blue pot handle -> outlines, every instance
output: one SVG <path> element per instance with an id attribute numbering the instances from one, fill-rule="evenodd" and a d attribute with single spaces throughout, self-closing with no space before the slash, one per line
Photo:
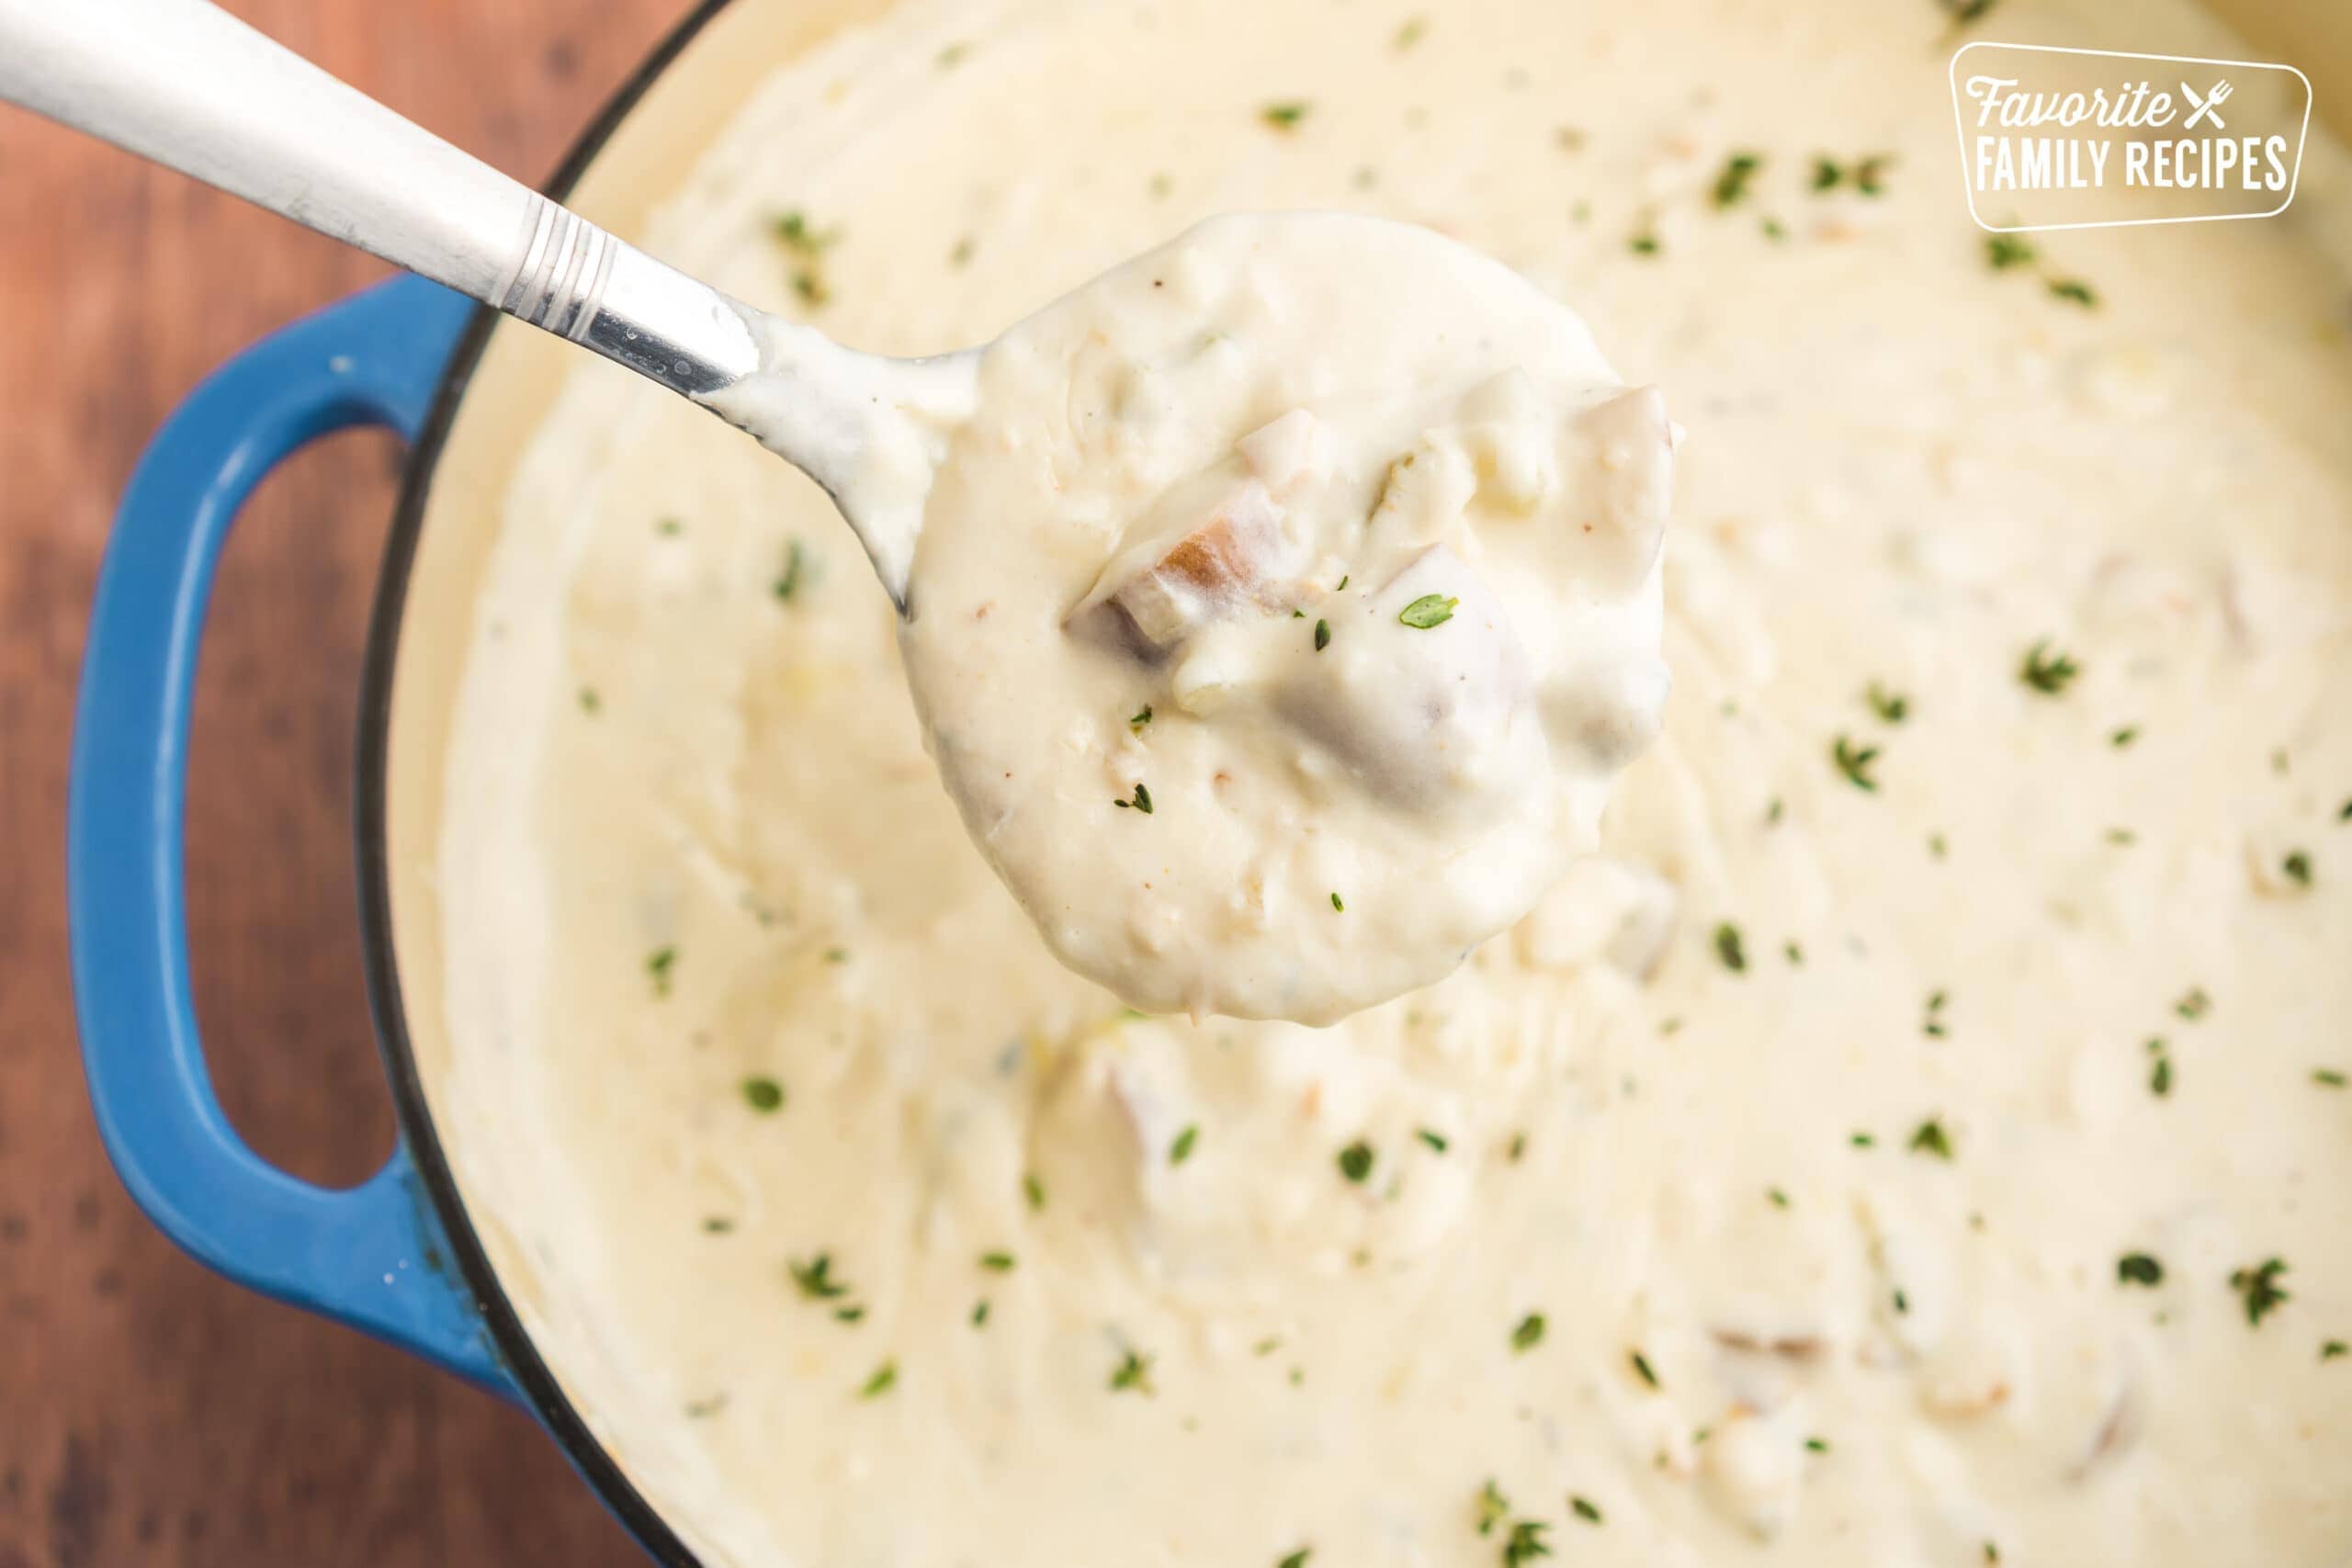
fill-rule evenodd
<path id="1" fill-rule="evenodd" d="M 129 1191 L 164 1233 L 202 1262 L 253 1289 L 357 1326 L 503 1393 L 514 1395 L 403 1144 L 369 1180 L 342 1191 L 291 1178 L 257 1157 L 226 1122 L 210 1084 L 190 994 L 182 875 L 186 755 L 198 651 L 213 571 L 231 523 L 251 491 L 277 463 L 314 438 L 358 424 L 386 425 L 413 441 L 473 304 L 441 287 L 406 276 L 369 289 L 264 339 L 208 378 L 170 417 L 143 454 L 120 505 L 97 585 L 76 716 L 69 802 L 69 894 L 74 974 L 85 1066 L 102 1137 Z"/>

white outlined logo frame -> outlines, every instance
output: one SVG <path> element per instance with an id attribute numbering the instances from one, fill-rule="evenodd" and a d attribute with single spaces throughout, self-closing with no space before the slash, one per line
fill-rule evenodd
<path id="1" fill-rule="evenodd" d="M 2253 220 L 2278 216 L 2290 207 L 2298 186 L 2314 96 L 2308 75 L 2290 63 L 2167 55 L 1979 39 L 1968 42 L 1954 52 L 1948 67 L 1963 193 L 1973 222 L 1990 233 L 2034 232 Z M 1962 60 L 1975 50 L 2001 50 L 2025 53 L 2095 57 L 2171 65 L 2187 64 L 2226 67 L 2239 71 L 2284 73 L 2293 76 L 2302 90 L 2302 113 L 2297 127 L 2293 163 L 2285 196 L 2276 208 L 2258 212 L 2201 214 L 2062 223 L 1991 223 L 1977 210 L 1975 187 L 1970 175 L 1969 142 L 1961 72 Z"/>

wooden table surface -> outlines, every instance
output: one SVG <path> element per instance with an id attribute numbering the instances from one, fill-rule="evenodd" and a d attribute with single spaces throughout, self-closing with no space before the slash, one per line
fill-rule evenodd
<path id="1" fill-rule="evenodd" d="M 105 1161 L 82 1087 L 68 976 L 63 884 L 64 792 L 73 697 L 88 601 L 114 503 L 142 443 L 200 376 L 253 339 L 382 275 L 380 265 L 178 177 L 0 106 L 0 1568 L 409 1568 L 486 1564 L 601 1568 L 645 1561 L 527 1416 L 367 1338 L 233 1288 L 177 1252 L 138 1213 Z M 194 736 L 187 857 L 196 989 L 224 1104 L 254 1145 L 299 1175 L 347 1182 L 369 1172 L 391 1145 L 391 1118 L 364 1006 L 349 829 L 356 689 L 369 596 L 394 491 L 396 446 L 381 434 L 351 434 L 312 447 L 266 485 L 230 543 L 213 604 Z M 232 0 L 229 8 L 404 113 L 527 182 L 545 178 L 585 120 L 687 6 L 684 0 Z"/>

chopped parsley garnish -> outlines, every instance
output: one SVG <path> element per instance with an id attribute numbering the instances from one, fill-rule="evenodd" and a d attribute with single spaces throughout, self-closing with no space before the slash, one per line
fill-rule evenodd
<path id="1" fill-rule="evenodd" d="M 598 713 L 602 706 L 601 695 L 594 688 L 582 686 L 579 691 L 578 697 L 580 706 L 583 712 L 592 715 Z"/>
<path id="2" fill-rule="evenodd" d="M 1510 1527 L 1510 1538 L 1503 1542 L 1503 1568 L 1520 1568 L 1520 1563 L 1532 1562 L 1536 1558 L 1552 1556 L 1552 1549 L 1544 1544 L 1544 1532 L 1553 1528 L 1540 1519 L 1521 1519 Z"/>
<path id="3" fill-rule="evenodd" d="M 2109 829 L 2104 835 L 2109 843 L 2121 847 L 2127 847 L 2136 842 L 2137 835 L 2133 830 L 2127 828 L 2117 827 Z"/>
<path id="4" fill-rule="evenodd" d="M 1329 902 L 1335 912 L 1344 912 L 1345 906 L 1340 895 L 1335 890 L 1329 894 Z"/>
<path id="5" fill-rule="evenodd" d="M 2047 285 L 2050 295 L 2087 309 L 2095 309 L 2098 303 L 2096 295 L 2087 284 L 2078 279 L 2052 279 Z"/>
<path id="6" fill-rule="evenodd" d="M 1713 935 L 1713 944 L 1717 956 L 1726 968 L 1736 973 L 1744 972 L 1747 965 L 1742 932 L 1737 926 L 1724 921 L 1716 927 Z"/>
<path id="7" fill-rule="evenodd" d="M 1351 578 L 1351 574 L 1344 573 L 1333 592 L 1344 592 L 1347 588 Z"/>
<path id="8" fill-rule="evenodd" d="M 1514 1352 L 1523 1352 L 1540 1344 L 1544 1336 L 1546 1325 L 1544 1314 L 1531 1313 L 1524 1316 L 1512 1330 L 1510 1342 Z"/>
<path id="9" fill-rule="evenodd" d="M 833 1314 L 836 1320 L 847 1324 L 854 1324 L 863 1320 L 867 1309 L 862 1304 L 852 1304 L 836 1309 Z"/>
<path id="10" fill-rule="evenodd" d="M 2165 1098 L 2169 1096 L 2173 1081 L 2173 1070 L 2166 1042 L 2160 1037 L 2151 1039 L 2146 1045 L 2153 1058 L 2149 1086 L 2151 1093 L 2157 1098 Z"/>
<path id="11" fill-rule="evenodd" d="M 1637 1348 L 1629 1352 L 1629 1361 L 1634 1371 L 1650 1389 L 1657 1390 L 1661 1387 L 1660 1382 L 1645 1354 Z"/>
<path id="12" fill-rule="evenodd" d="M 1825 1454 L 1829 1451 L 1830 1446 L 1826 1439 L 1815 1435 L 1804 1439 L 1804 1446 L 1808 1451 L 1817 1454 Z"/>
<path id="13" fill-rule="evenodd" d="M 1845 168 L 1835 160 L 1824 155 L 1815 157 L 1810 187 L 1816 192 L 1828 191 L 1842 183 L 1846 175 Z"/>
<path id="14" fill-rule="evenodd" d="M 1197 1143 L 1199 1131 L 1197 1124 L 1188 1124 L 1176 1135 L 1169 1149 L 1169 1162 L 1171 1167 L 1182 1165 L 1192 1155 Z"/>
<path id="15" fill-rule="evenodd" d="M 2347 799 L 2338 812 L 2337 821 L 2341 822 L 2352 823 L 2352 797 Z"/>
<path id="16" fill-rule="evenodd" d="M 2118 728 L 2109 735 L 2109 742 L 2112 748 L 2120 750 L 2128 748 L 2139 738 L 2140 730 L 2137 726 L 2126 726 Z"/>
<path id="17" fill-rule="evenodd" d="M 1400 51 L 1410 49 L 1426 35 L 1428 25 L 1426 17 L 1417 15 L 1407 19 L 1400 27 L 1394 39 L 1394 47 Z"/>
<path id="18" fill-rule="evenodd" d="M 1713 187 L 1713 203 L 1719 209 L 1729 209 L 1745 198 L 1754 176 L 1762 166 L 1761 155 L 1749 152 L 1737 152 L 1729 155 Z"/>
<path id="19" fill-rule="evenodd" d="M 1261 118 L 1270 127 L 1286 131 L 1295 129 L 1308 115 L 1312 106 L 1305 101 L 1289 101 L 1270 104 L 1261 110 Z"/>
<path id="20" fill-rule="evenodd" d="M 1304 1568 L 1312 1554 L 1312 1547 L 1302 1547 L 1279 1560 L 1276 1568 Z"/>
<path id="21" fill-rule="evenodd" d="M 1339 1152 L 1337 1162 L 1340 1171 L 1349 1181 L 1360 1184 L 1367 1179 L 1374 1164 L 1374 1154 L 1369 1143 L 1360 1139 L 1351 1144 Z"/>
<path id="22" fill-rule="evenodd" d="M 936 57 L 936 63 L 942 70 L 952 69 L 967 56 L 968 46 L 961 42 L 954 42 L 942 48 Z"/>
<path id="23" fill-rule="evenodd" d="M 1415 629 L 1430 629 L 1451 619 L 1459 603 L 1458 599 L 1433 592 L 1420 596 L 1404 607 L 1398 617 L 1401 624 Z"/>
<path id="24" fill-rule="evenodd" d="M 1331 631 L 1328 619 L 1317 619 L 1315 625 L 1313 635 L 1313 647 L 1318 652 L 1327 648 L 1331 640 Z"/>
<path id="25" fill-rule="evenodd" d="M 979 1256 L 978 1262 L 980 1267 L 988 1270 L 1000 1273 L 1010 1272 L 1015 1269 L 1018 1260 L 1012 1253 L 1002 1251 L 989 1251 Z"/>
<path id="26" fill-rule="evenodd" d="M 655 527 L 657 534 L 665 537 L 676 537 L 682 534 L 684 525 L 680 520 L 674 517 L 664 517 L 657 521 Z"/>
<path id="27" fill-rule="evenodd" d="M 1598 1527 L 1604 1523 L 1603 1514 L 1598 1506 L 1581 1495 L 1571 1495 L 1568 1500 L 1571 1512 L 1576 1517 Z"/>
<path id="28" fill-rule="evenodd" d="M 1138 734 L 1153 721 L 1153 708 L 1148 703 L 1127 720 L 1131 732 Z"/>
<path id="29" fill-rule="evenodd" d="M 1786 228 L 1779 219 L 1769 216 L 1760 220 L 1760 231 L 1767 239 L 1776 242 L 1781 242 L 1786 239 L 1788 232 Z"/>
<path id="30" fill-rule="evenodd" d="M 1628 248 L 1634 254 L 1645 256 L 1655 256 L 1662 251 L 1661 243 L 1653 231 L 1645 229 L 1628 239 Z"/>
<path id="31" fill-rule="evenodd" d="M 1520 1163 L 1525 1154 L 1527 1144 L 1526 1134 L 1519 1133 L 1513 1135 L 1506 1148 L 1506 1157 L 1509 1162 L 1514 1164 Z"/>
<path id="32" fill-rule="evenodd" d="M 2346 1087 L 2347 1076 L 2340 1070 L 2324 1067 L 2313 1069 L 2312 1076 L 2313 1083 L 2322 1087 L 2339 1089 Z"/>
<path id="33" fill-rule="evenodd" d="M 1868 1149 L 1875 1146 L 1876 1141 L 1873 1134 L 1859 1131 L 1849 1134 L 1849 1143 L 1853 1147 Z"/>
<path id="34" fill-rule="evenodd" d="M 734 1222 L 729 1217 L 718 1215 L 710 1215 L 704 1219 L 702 1228 L 707 1235 L 724 1235 L 731 1233 L 735 1229 Z"/>
<path id="35" fill-rule="evenodd" d="M 1908 697 L 1902 694 L 1889 691 L 1874 679 L 1867 688 L 1865 695 L 1868 705 L 1878 718 L 1890 725 L 1898 725 L 1904 722 L 1909 712 Z"/>
<path id="36" fill-rule="evenodd" d="M 876 1369 L 861 1388 L 860 1398 L 873 1400 L 887 1393 L 895 1386 L 898 1377 L 897 1364 L 894 1359 L 885 1361 Z"/>
<path id="37" fill-rule="evenodd" d="M 2030 243 L 2016 235 L 2004 233 L 1991 233 L 1986 236 L 1986 256 L 1989 265 L 1996 271 L 2031 265 L 2037 258 L 2037 253 Z"/>
<path id="38" fill-rule="evenodd" d="M 2249 1325 L 2258 1326 L 2265 1316 L 2290 1299 L 2290 1292 L 2278 1283 L 2278 1277 L 2289 1271 L 2289 1267 L 2282 1259 L 2273 1257 L 2256 1266 L 2235 1269 L 2230 1277 L 2230 1286 L 2241 1294 Z"/>
<path id="39" fill-rule="evenodd" d="M 1046 1204 L 1046 1190 L 1040 1178 L 1033 1172 L 1024 1174 L 1023 1178 L 1023 1189 L 1028 1207 L 1034 1212 L 1043 1211 Z"/>
<path id="40" fill-rule="evenodd" d="M 1791 1206 L 1791 1201 L 1785 1191 L 1778 1187 L 1767 1188 L 1766 1197 L 1774 1206 L 1785 1210 Z"/>
<path id="41" fill-rule="evenodd" d="M 1860 193 L 1866 197 L 1875 197 L 1884 193 L 1884 175 L 1894 160 L 1892 154 L 1867 155 L 1858 163 L 1854 171 L 1854 183 Z"/>
<path id="42" fill-rule="evenodd" d="M 1836 738 L 1831 752 L 1833 762 L 1840 773 L 1856 787 L 1866 792 L 1875 792 L 1879 784 L 1869 770 L 1880 754 L 1879 748 L 1874 746 L 1856 748 L 1849 737 L 1841 734 Z"/>
<path id="43" fill-rule="evenodd" d="M 824 253 L 841 237 L 838 230 L 819 232 L 801 209 L 790 209 L 778 216 L 774 222 L 774 233 L 798 263 L 791 271 L 790 283 L 796 294 L 811 306 L 823 305 L 831 296 L 823 265 Z"/>
<path id="44" fill-rule="evenodd" d="M 2323 1342 L 2318 1358 L 2323 1362 L 2352 1354 L 2352 1346 L 2342 1340 L 2332 1339 Z"/>
<path id="45" fill-rule="evenodd" d="M 805 568 L 805 551 L 801 542 L 797 537 L 788 542 L 785 566 L 781 575 L 773 582 L 772 591 L 776 600 L 788 602 L 796 596 L 804 581 Z"/>
<path id="46" fill-rule="evenodd" d="M 1983 1554 L 1985 1564 L 1998 1565 L 2002 1560 L 1997 1543 L 1989 1540 L 1983 1542 Z M 1970 0 L 1970 4 L 1977 7 L 1977 14 L 1981 14 L 1984 8 L 1988 8 L 1993 0 Z"/>
<path id="47" fill-rule="evenodd" d="M 772 1113 L 782 1108 L 786 1100 L 786 1091 L 778 1080 L 764 1075 L 745 1077 L 740 1087 L 746 1104 L 753 1111 L 763 1114 Z"/>
<path id="48" fill-rule="evenodd" d="M 977 242 L 972 236 L 967 235 L 958 240 L 950 252 L 949 260 L 952 267 L 961 269 L 968 265 L 976 253 Z"/>
<path id="49" fill-rule="evenodd" d="M 831 1275 L 831 1259 L 829 1252 L 820 1252 L 806 1262 L 796 1259 L 787 1261 L 788 1273 L 804 1296 L 815 1300 L 833 1300 L 848 1294 L 850 1287 Z"/>
<path id="50" fill-rule="evenodd" d="M 2199 987 L 2192 987 L 2175 1005 L 2175 1010 L 2181 1018 L 2194 1021 L 2202 1018 L 2211 1010 L 2211 1003 L 2210 996 Z"/>
<path id="51" fill-rule="evenodd" d="M 1424 1127 L 1418 1130 L 1415 1135 L 1435 1153 L 1442 1155 L 1448 1152 L 1450 1146 L 1449 1140 L 1442 1134 L 1431 1129 Z"/>
<path id="52" fill-rule="evenodd" d="M 2159 1260 L 2146 1253 L 2131 1253 L 2122 1256 L 2118 1259 L 2117 1271 L 2119 1283 L 2132 1283 L 2153 1288 L 2161 1284 L 2164 1277 L 2164 1269 Z"/>
<path id="53" fill-rule="evenodd" d="M 1920 1123 L 1906 1145 L 1911 1152 L 1927 1154 L 1948 1161 L 1953 1159 L 1953 1150 L 1949 1135 L 1939 1120 L 1931 1118 Z"/>
<path id="54" fill-rule="evenodd" d="M 1124 799 L 1114 798 L 1113 805 L 1122 808 L 1132 808 L 1145 815 L 1153 814 L 1154 808 L 1151 796 L 1146 785 L 1139 781 L 1134 785 L 1131 797 Z"/>
<path id="55" fill-rule="evenodd" d="M 1121 1361 L 1110 1375 L 1107 1387 L 1114 1392 L 1135 1391 L 1149 1396 L 1157 1393 L 1150 1380 L 1150 1370 L 1154 1358 L 1130 1348 L 1125 1351 Z"/>
<path id="56" fill-rule="evenodd" d="M 665 945 L 650 953 L 646 962 L 646 969 L 651 980 L 655 997 L 665 998 L 672 994 L 673 974 L 678 956 L 678 949 L 673 945 Z"/>
<path id="57" fill-rule="evenodd" d="M 1902 1289 L 1897 1288 L 1893 1291 L 1891 1299 L 1893 1307 L 1896 1314 L 1908 1315 L 1908 1303 L 1906 1294 Z"/>
<path id="58" fill-rule="evenodd" d="M 2049 639 L 2038 640 L 2028 651 L 2019 666 L 2018 678 L 2029 688 L 2046 695 L 2059 695 L 2080 673 L 2079 666 L 2064 651 L 2052 649 Z"/>
<path id="59" fill-rule="evenodd" d="M 1792 966 L 1803 966 L 1804 960 L 1804 953 L 1801 944 L 1793 941 L 1784 942 L 1783 949 L 1784 957 Z"/>
<path id="60" fill-rule="evenodd" d="M 977 1329 L 985 1326 L 991 1310 L 989 1299 L 981 1298 L 975 1304 L 971 1312 L 969 1320 L 972 1326 Z"/>
<path id="61" fill-rule="evenodd" d="M 2300 886 L 2307 888 L 2312 886 L 2313 878 L 2312 860 L 2307 852 L 2298 850 L 2286 854 L 2281 863 L 2281 870 L 2287 877 Z"/>
<path id="62" fill-rule="evenodd" d="M 1923 1032 L 1929 1038 L 1942 1039 L 1948 1034 L 1948 1027 L 1942 1016 L 1949 1000 L 1948 993 L 1940 989 L 1930 993 L 1926 1001 L 1926 1016 L 1923 1025 Z"/>
<path id="63" fill-rule="evenodd" d="M 1490 1477 L 1484 1483 L 1477 1500 L 1476 1531 L 1483 1536 L 1491 1534 L 1494 1527 L 1504 1520 L 1509 1512 L 1510 1506 L 1507 1498 L 1500 1493 L 1496 1482 Z"/>

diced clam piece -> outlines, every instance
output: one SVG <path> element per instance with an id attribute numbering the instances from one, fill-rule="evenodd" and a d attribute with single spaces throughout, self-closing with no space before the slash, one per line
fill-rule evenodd
<path id="1" fill-rule="evenodd" d="M 1114 557 L 1073 614 L 1072 620 L 1102 604 L 1115 607 L 1152 652 L 1164 654 L 1200 626 L 1263 599 L 1285 553 L 1281 517 L 1265 484 L 1255 478 L 1238 479 L 1222 468 L 1204 482 L 1181 487 L 1165 501 L 1135 543 Z"/>

